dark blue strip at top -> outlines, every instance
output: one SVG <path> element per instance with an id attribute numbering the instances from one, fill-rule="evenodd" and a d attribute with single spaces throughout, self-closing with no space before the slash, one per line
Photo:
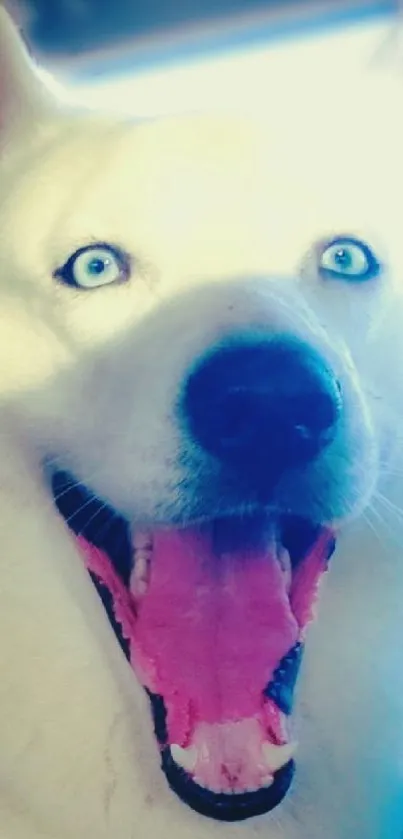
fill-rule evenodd
<path id="1" fill-rule="evenodd" d="M 185 63 L 195 63 L 215 57 L 261 47 L 277 41 L 323 36 L 333 30 L 362 25 L 391 17 L 396 13 L 396 0 L 378 0 L 378 2 L 352 3 L 351 6 L 324 8 L 303 13 L 293 14 L 289 9 L 288 14 L 256 17 L 249 23 L 245 17 L 245 25 L 235 24 L 232 18 L 227 26 L 221 21 L 217 26 L 217 31 L 201 32 L 197 33 L 197 27 L 188 30 L 188 35 L 183 30 L 180 41 L 173 31 L 168 31 L 165 43 L 162 30 L 160 37 L 146 44 L 139 41 L 132 51 L 128 50 L 122 56 L 112 55 L 102 59 L 94 57 L 72 70 L 71 77 L 72 81 L 100 81 L 130 74 L 158 69 L 164 66 L 179 66 Z"/>

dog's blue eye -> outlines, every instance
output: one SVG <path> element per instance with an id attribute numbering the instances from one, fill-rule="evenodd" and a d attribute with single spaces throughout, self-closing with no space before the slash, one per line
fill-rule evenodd
<path id="1" fill-rule="evenodd" d="M 55 272 L 55 276 L 69 285 L 84 289 L 92 289 L 122 281 L 128 278 L 130 271 L 129 257 L 117 248 L 107 245 L 101 244 L 78 249 L 67 261 L 64 266 Z"/>
<path id="2" fill-rule="evenodd" d="M 330 242 L 320 252 L 318 265 L 320 273 L 325 277 L 358 282 L 371 279 L 378 275 L 380 270 L 380 265 L 373 252 L 367 244 L 357 239 L 345 237 L 340 237 Z"/>

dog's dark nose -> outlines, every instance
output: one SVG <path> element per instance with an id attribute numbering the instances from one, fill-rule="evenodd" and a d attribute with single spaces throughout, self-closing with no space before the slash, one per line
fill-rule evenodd
<path id="1" fill-rule="evenodd" d="M 331 368 L 316 350 L 299 340 L 288 337 L 279 337 L 268 340 L 237 340 L 210 353 L 194 368 L 186 383 L 183 406 L 188 427 L 193 438 L 203 449 L 227 465 L 246 475 L 257 477 L 266 473 L 267 480 L 279 477 L 285 470 L 308 464 L 333 440 L 342 408 L 342 399 L 339 385 Z"/>

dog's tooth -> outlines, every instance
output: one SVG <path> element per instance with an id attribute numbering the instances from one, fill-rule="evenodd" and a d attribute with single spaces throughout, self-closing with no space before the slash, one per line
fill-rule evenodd
<path id="1" fill-rule="evenodd" d="M 224 793 L 225 791 L 223 786 L 218 784 L 212 785 L 207 786 L 209 787 L 204 787 L 204 788 L 213 793 L 217 795 Z"/>
<path id="2" fill-rule="evenodd" d="M 134 569 L 131 577 L 130 588 L 133 595 L 138 596 L 144 595 L 146 593 L 148 586 L 148 568 L 149 564 L 146 557 L 136 554 L 134 562 Z"/>
<path id="3" fill-rule="evenodd" d="M 176 764 L 182 767 L 186 772 L 193 772 L 196 765 L 197 757 L 197 751 L 195 747 L 184 748 L 176 744 L 172 744 L 170 747 L 171 754 Z"/>
<path id="4" fill-rule="evenodd" d="M 145 531 L 137 531 L 134 535 L 132 540 L 133 552 L 133 569 L 130 582 L 130 589 L 134 597 L 141 597 L 146 593 L 148 586 L 150 570 L 150 564 L 152 556 L 152 535 Z"/>
<path id="5" fill-rule="evenodd" d="M 153 537 L 152 532 L 146 531 L 136 530 L 132 538 L 132 544 L 134 552 L 146 553 L 152 551 L 153 543 Z"/>
<path id="6" fill-rule="evenodd" d="M 263 777 L 261 781 L 261 787 L 264 788 L 268 788 L 272 785 L 274 781 L 274 777 L 270 774 Z"/>
<path id="7" fill-rule="evenodd" d="M 134 551 L 144 551 L 152 550 L 152 544 L 153 540 L 152 537 L 152 533 L 147 531 L 140 531 L 138 530 L 134 532 L 132 543 Z"/>
<path id="8" fill-rule="evenodd" d="M 292 567 L 290 555 L 288 550 L 282 545 L 281 545 L 278 551 L 277 558 L 284 575 L 286 584 L 287 593 L 291 587 L 292 579 Z"/>
<path id="9" fill-rule="evenodd" d="M 194 775 L 193 780 L 197 785 L 203 789 L 209 790 L 211 789 L 207 786 L 206 785 L 203 780 L 200 779 L 199 776 Z"/>
<path id="10" fill-rule="evenodd" d="M 297 743 L 295 742 L 288 743 L 281 746 L 266 742 L 262 746 L 262 753 L 265 761 L 270 771 L 274 773 L 283 767 L 293 756 L 297 748 Z"/>

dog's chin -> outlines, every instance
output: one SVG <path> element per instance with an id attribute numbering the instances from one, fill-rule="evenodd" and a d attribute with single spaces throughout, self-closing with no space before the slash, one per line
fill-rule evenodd
<path id="1" fill-rule="evenodd" d="M 286 795 L 290 787 L 295 771 L 295 763 L 292 759 L 274 773 L 273 780 L 268 787 L 263 787 L 255 791 L 234 794 L 216 793 L 194 782 L 190 774 L 182 769 L 173 759 L 170 749 L 166 748 L 162 752 L 162 768 L 171 788 L 185 804 L 201 815 L 220 821 L 231 822 L 240 821 L 265 814 L 276 807 Z"/>
<path id="2" fill-rule="evenodd" d="M 215 518 L 202 523 L 134 531 L 120 514 L 105 505 L 69 475 L 59 472 L 51 478 L 56 506 L 77 538 L 79 548 L 125 655 L 149 695 L 162 769 L 170 786 L 180 799 L 200 814 L 222 821 L 237 821 L 265 813 L 279 804 L 289 789 L 295 769 L 295 754 L 291 726 L 294 690 L 303 651 L 307 626 L 312 617 L 320 580 L 335 546 L 334 531 L 309 519 L 290 515 L 276 516 L 262 509 L 250 515 Z"/>

